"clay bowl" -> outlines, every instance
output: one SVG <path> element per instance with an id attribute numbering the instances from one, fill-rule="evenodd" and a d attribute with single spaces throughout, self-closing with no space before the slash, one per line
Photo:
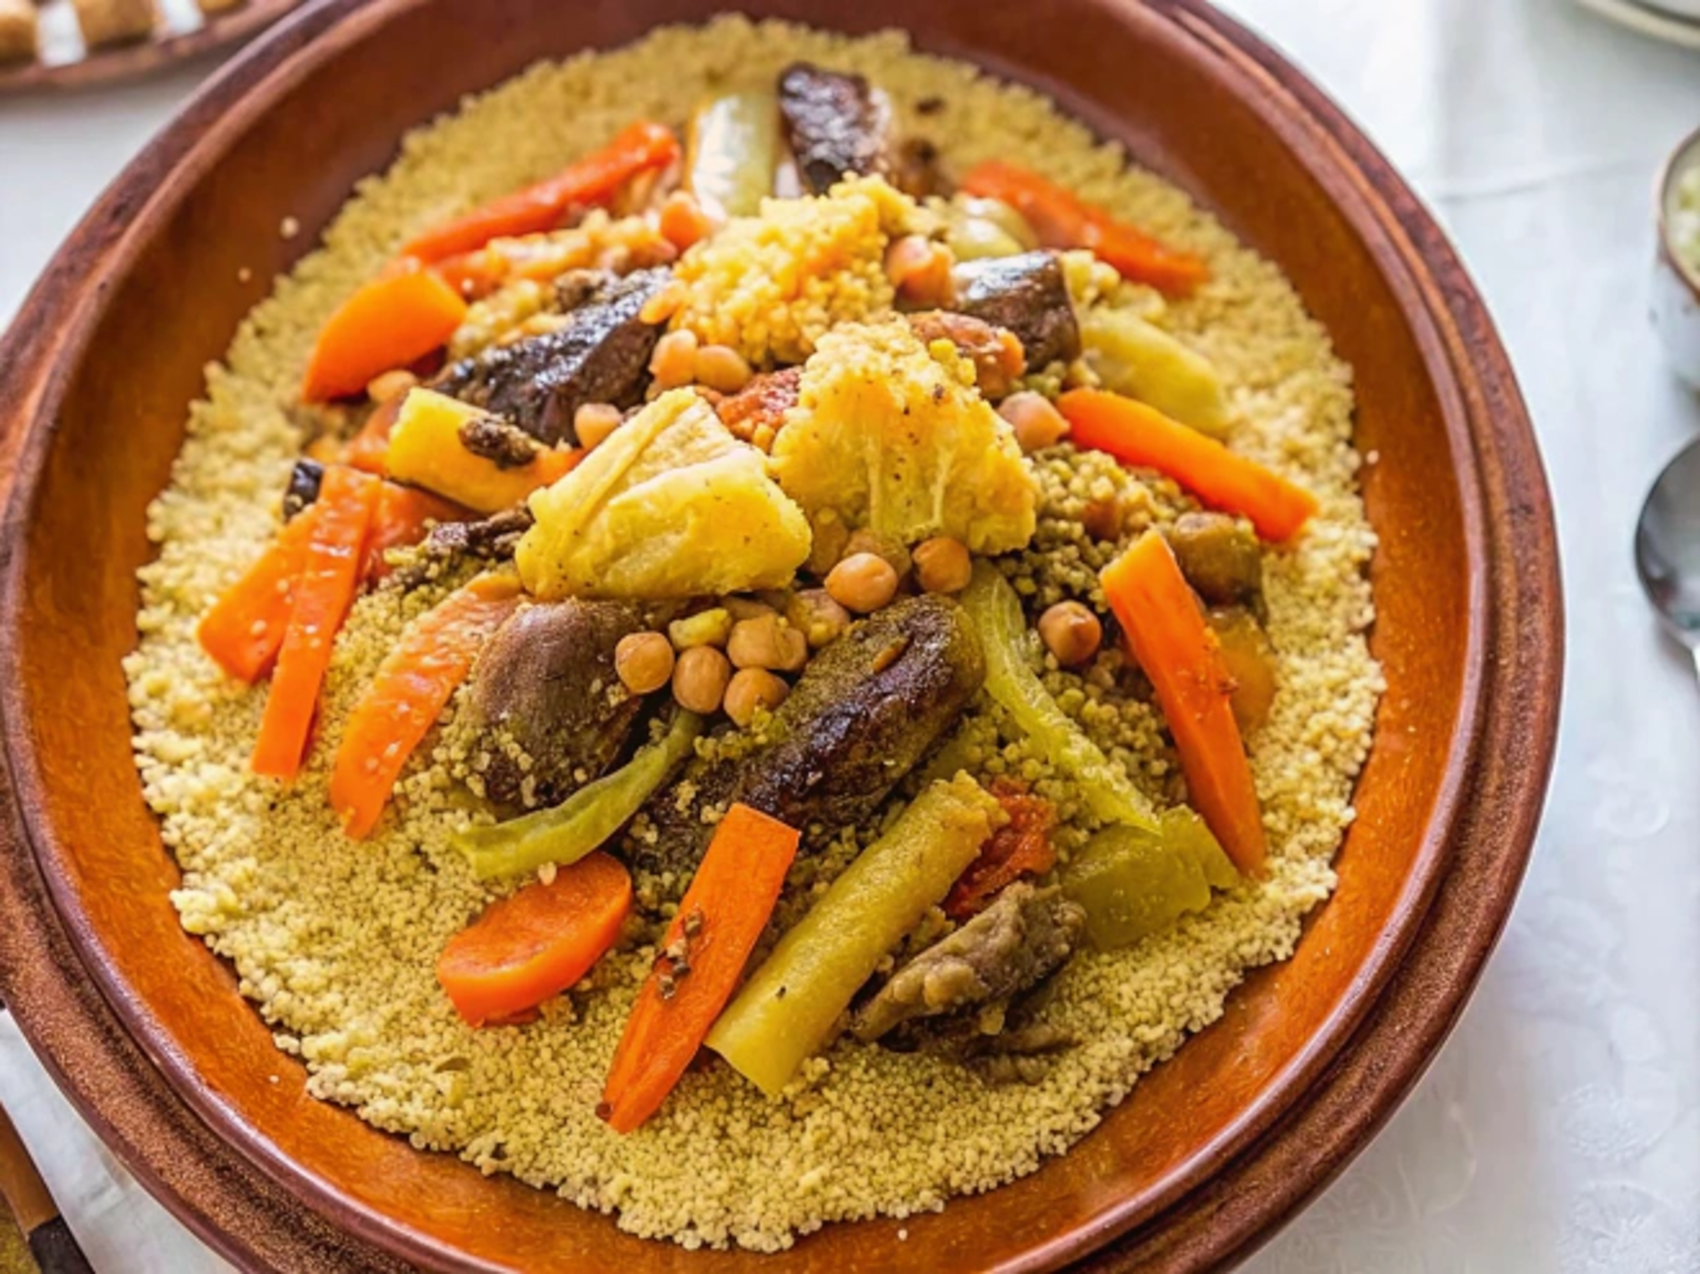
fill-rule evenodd
<path id="1" fill-rule="evenodd" d="M 1390 680 L 1333 899 L 1315 915 L 1293 961 L 1255 975 L 1231 997 L 1225 1017 L 1153 1074 L 1076 1150 L 1009 1188 L 912 1220 L 831 1227 L 780 1258 L 686 1251 L 625 1236 L 607 1219 L 368 1129 L 351 1114 L 305 1097 L 303 1069 L 278 1053 L 226 967 L 179 929 L 165 894 L 177 879 L 132 771 L 121 658 L 134 642 L 135 570 L 149 555 L 143 509 L 166 480 L 187 403 L 270 276 L 305 250 L 359 177 L 386 164 L 404 130 L 539 57 L 630 40 L 651 24 L 705 16 L 707 0 L 565 6 L 536 0 L 319 0 L 231 64 L 119 178 L 52 264 L 0 351 L 6 476 L 0 702 L 8 764 L 0 890 L 0 990 L 55 1076 L 124 1162 L 195 1230 L 240 1265 L 297 1270 L 508 1269 L 731 1271 L 1041 1269 L 1085 1259 L 1094 1269 L 1196 1269 L 1244 1256 L 1333 1177 L 1392 1112 L 1454 1023 L 1505 919 L 1529 853 L 1553 750 L 1561 658 L 1560 587 L 1549 499 L 1527 418 L 1502 347 L 1458 259 L 1408 188 L 1330 102 L 1274 53 L 1200 0 L 1058 0 L 1044 22 L 975 0 L 758 1 L 752 8 L 860 31 L 907 24 L 922 47 L 966 56 L 1042 89 L 1189 189 L 1288 272 L 1357 372 L 1359 446 L 1379 454 L 1364 489 L 1380 542 L 1374 646 Z M 304 228 L 292 242 L 278 237 L 286 213 Z"/>

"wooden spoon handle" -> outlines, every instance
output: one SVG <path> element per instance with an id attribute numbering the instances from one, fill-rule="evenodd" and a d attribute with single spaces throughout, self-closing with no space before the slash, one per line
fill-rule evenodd
<path id="1" fill-rule="evenodd" d="M 42 1274 L 93 1274 L 92 1269 L 69 1229 L 8 1116 L 0 1108 L 0 1190 L 28 1244 Z"/>

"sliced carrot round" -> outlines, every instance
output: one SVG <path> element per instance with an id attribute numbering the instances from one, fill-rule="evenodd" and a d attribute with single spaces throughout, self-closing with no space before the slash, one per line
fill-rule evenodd
<path id="1" fill-rule="evenodd" d="M 632 885 L 625 867 L 600 850 L 563 869 L 548 883 L 538 881 L 489 906 L 474 924 L 451 939 L 437 962 L 437 977 L 460 1015 L 473 1026 L 518 1014 L 565 990 L 584 976 L 617 939 L 632 902 Z"/>

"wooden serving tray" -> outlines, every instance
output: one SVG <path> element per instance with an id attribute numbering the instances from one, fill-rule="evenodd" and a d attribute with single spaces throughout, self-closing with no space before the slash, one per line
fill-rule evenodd
<path id="1" fill-rule="evenodd" d="M 161 15 L 151 38 L 133 43 L 85 49 L 69 0 L 51 0 L 39 8 L 42 49 L 39 61 L 0 63 L 0 95 L 40 91 L 66 91 L 140 78 L 201 54 L 238 46 L 301 5 L 302 0 L 249 0 L 237 7 L 215 15 L 203 15 L 194 0 L 157 0 Z"/>

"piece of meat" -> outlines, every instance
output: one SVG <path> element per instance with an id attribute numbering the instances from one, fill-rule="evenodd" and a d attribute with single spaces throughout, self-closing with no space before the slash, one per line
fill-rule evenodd
<path id="1" fill-rule="evenodd" d="M 908 315 L 908 321 L 918 337 L 926 344 L 941 338 L 949 341 L 975 363 L 977 388 L 985 399 L 995 401 L 1010 395 L 1026 367 L 1026 357 L 1020 340 L 1010 331 L 968 314 L 944 310 L 934 310 Z"/>
<path id="2" fill-rule="evenodd" d="M 846 174 L 887 175 L 890 170 L 889 144 L 890 108 L 885 95 L 861 76 L 836 73 L 805 63 L 794 63 L 779 78 L 779 103 L 783 129 L 805 193 L 823 194 Z"/>
<path id="3" fill-rule="evenodd" d="M 601 774 L 618 755 L 641 708 L 643 699 L 628 692 L 615 673 L 614 651 L 621 637 L 653 627 L 643 607 L 634 603 L 572 601 L 523 605 L 497 630 L 478 658 L 464 705 L 453 727 L 456 744 L 466 749 L 490 799 L 529 806 L 555 804 Z"/>
<path id="4" fill-rule="evenodd" d="M 1061 966 L 1072 952 L 1084 931 L 1085 911 L 1064 896 L 1059 886 L 1043 889 L 1019 881 L 1005 889 L 985 911 L 902 966 L 857 1014 L 850 1029 L 863 1042 L 872 1042 L 907 1020 L 949 1014 L 1013 996 L 1035 985 Z"/>
<path id="5" fill-rule="evenodd" d="M 561 282 L 562 298 L 575 301 L 559 330 L 509 344 L 492 346 L 449 366 L 433 381 L 433 388 L 503 417 L 546 445 L 578 442 L 572 421 L 579 406 L 593 402 L 630 406 L 639 401 L 659 329 L 640 318 L 644 305 L 672 279 L 670 269 L 658 267 L 621 276 L 602 274 L 595 286 L 588 289 L 582 271 Z"/>
<path id="6" fill-rule="evenodd" d="M 948 597 L 933 594 L 907 599 L 869 617 L 817 653 L 767 727 L 763 743 L 733 756 L 694 761 L 677 782 L 658 793 L 646 808 L 655 839 L 632 837 L 631 854 L 637 867 L 655 874 L 674 872 L 676 890 L 683 891 L 714 829 L 702 820 L 702 810 L 743 802 L 808 833 L 818 823 L 828 838 L 865 820 L 979 690 L 986 674 L 980 643 L 965 611 Z"/>
<path id="7" fill-rule="evenodd" d="M 770 438 L 783 427 L 785 412 L 798 404 L 802 369 L 798 366 L 755 375 L 739 392 L 722 396 L 714 405 L 721 420 L 734 435 L 744 441 L 751 441 L 763 426 L 771 431 Z"/>
<path id="8" fill-rule="evenodd" d="M 1262 603 L 1262 549 L 1255 534 L 1234 517 L 1217 512 L 1189 512 L 1180 516 L 1166 533 L 1183 575 L 1205 602 L 1214 606 L 1246 606 L 1256 611 Z"/>
<path id="9" fill-rule="evenodd" d="M 426 556 L 443 562 L 463 557 L 484 561 L 504 561 L 512 558 L 519 540 L 535 521 L 528 507 L 523 504 L 476 521 L 443 523 L 433 528 L 423 547 Z"/>
<path id="10" fill-rule="evenodd" d="M 1038 250 L 1005 257 L 989 257 L 962 262 L 955 269 L 956 309 L 1013 332 L 1025 350 L 1027 367 L 1040 369 L 1055 361 L 1067 362 L 1079 356 L 1081 348 L 1079 330 L 1061 265 L 1054 253 Z"/>

